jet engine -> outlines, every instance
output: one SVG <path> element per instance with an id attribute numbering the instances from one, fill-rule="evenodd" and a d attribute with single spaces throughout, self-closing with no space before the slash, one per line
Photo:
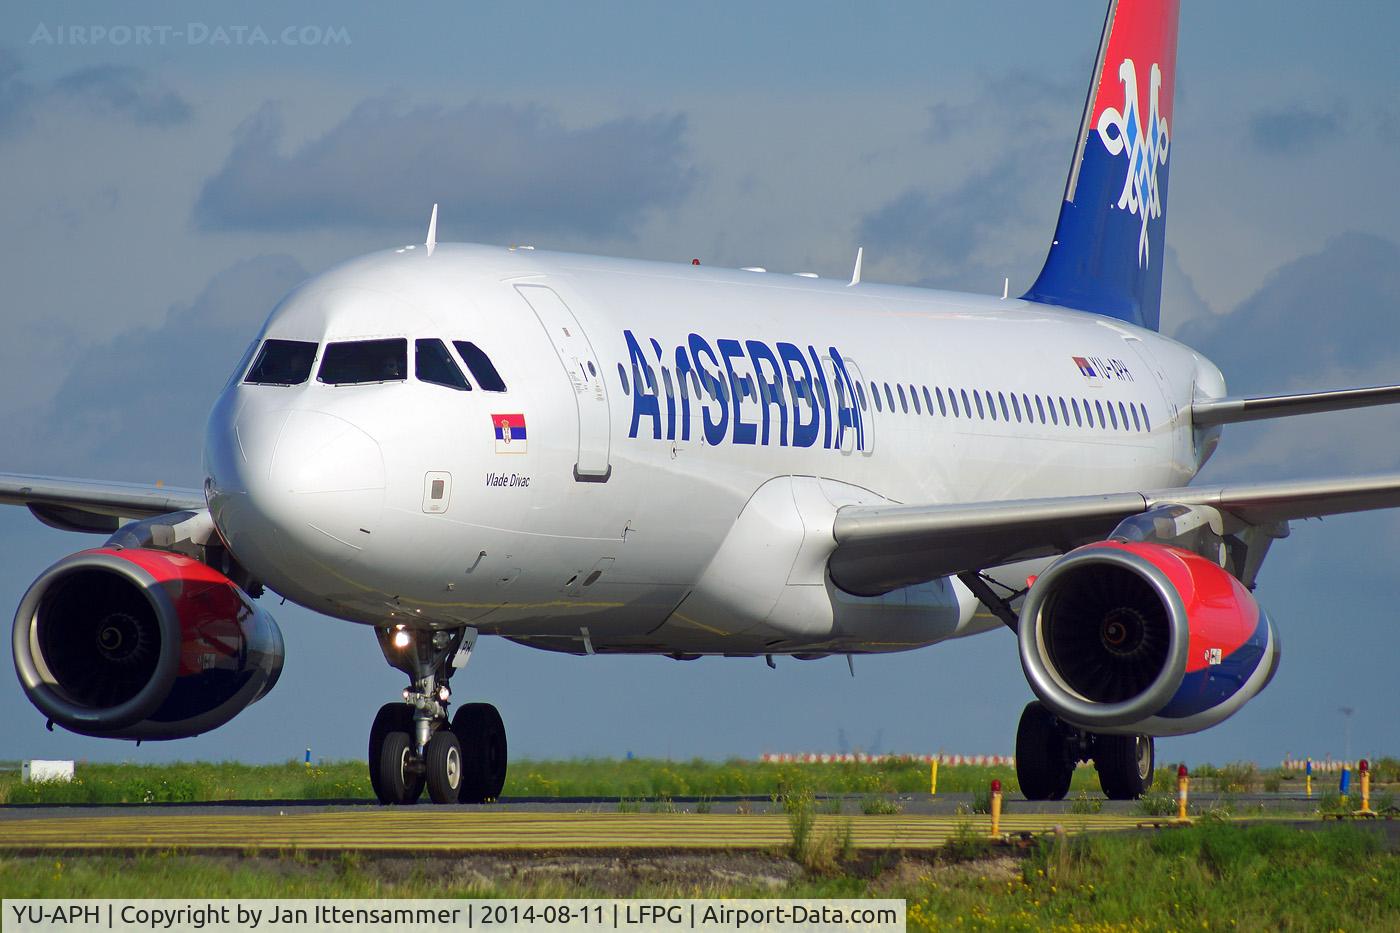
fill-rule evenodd
<path id="1" fill-rule="evenodd" d="M 1270 621 L 1243 584 L 1218 564 L 1188 549 L 1153 542 L 1111 540 L 1082 546 L 1059 559 L 1034 581 L 1020 613 L 1019 646 L 1023 669 L 1034 692 L 1052 713 L 1070 723 L 1096 733 L 1179 735 L 1203 730 L 1230 716 L 1267 685 L 1276 670 L 1281 652 Z"/>
<path id="2" fill-rule="evenodd" d="M 273 619 L 221 572 L 181 554 L 148 549 L 110 547 L 80 552 L 54 564 L 30 587 L 19 606 L 13 629 L 13 654 L 21 684 L 30 701 L 56 724 L 76 733 L 103 737 L 149 740 L 185 738 L 219 727 L 273 688 L 281 672 L 284 651 L 282 636 Z"/>

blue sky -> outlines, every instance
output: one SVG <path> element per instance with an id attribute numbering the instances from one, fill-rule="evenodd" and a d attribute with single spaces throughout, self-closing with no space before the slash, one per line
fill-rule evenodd
<path id="1" fill-rule="evenodd" d="M 9 3 L 0 12 L 0 254 L 7 294 L 0 354 L 0 470 L 198 485 L 201 426 L 209 403 L 274 301 L 301 278 L 362 252 L 421 239 L 430 202 L 441 201 L 440 239 L 513 242 L 617 255 L 846 275 L 858 243 L 866 247 L 865 279 L 999 292 L 1003 275 L 1022 290 L 1034 277 L 1050 237 L 1104 8 L 1100 2 L 913 3 L 296 5 L 88 4 Z M 1235 391 L 1263 391 L 1400 382 L 1400 106 L 1399 9 L 1389 3 L 1318 4 L 1185 3 L 1180 34 L 1162 326 L 1220 361 Z M 1007 752 L 1027 690 L 1007 632 L 898 656 L 857 659 L 854 680 L 842 661 L 784 662 L 559 657 L 485 639 L 456 691 L 501 707 L 516 755 L 735 755 L 814 750 Z M 1285 656 L 1275 684 L 1234 719 L 1204 735 L 1160 742 L 1159 755 L 1196 761 L 1343 753 L 1341 706 L 1355 707 L 1354 751 L 1400 751 L 1392 677 L 1400 652 L 1393 561 L 1400 517 L 1383 513 L 1302 523 L 1270 555 L 1258 593 L 1282 632 Z M 317 757 L 359 757 L 373 711 L 401 688 L 366 630 L 272 602 L 289 650 L 277 690 L 222 730 L 198 739 L 139 747 L 48 732 L 10 677 L 0 679 L 0 757 L 288 759 L 310 744 Z M 1374 412 L 1233 427 L 1203 480 L 1396 470 L 1400 415 Z M 41 527 L 24 510 L 0 509 L 0 605 L 13 606 L 47 564 L 91 542 Z"/>

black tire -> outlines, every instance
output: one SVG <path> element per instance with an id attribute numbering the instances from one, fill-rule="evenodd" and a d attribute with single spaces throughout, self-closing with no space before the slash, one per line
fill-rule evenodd
<path id="1" fill-rule="evenodd" d="M 462 782 L 462 753 L 459 741 L 453 732 L 444 728 L 434 733 L 425 748 L 426 783 L 430 798 L 436 804 L 458 803 Z"/>
<path id="2" fill-rule="evenodd" d="M 394 731 L 386 734 L 382 743 L 379 772 L 380 782 L 385 802 L 392 804 L 415 804 L 422 791 L 424 782 L 423 775 L 412 767 L 413 744 L 407 732 Z"/>
<path id="3" fill-rule="evenodd" d="M 499 798 L 505 783 L 508 755 L 505 727 L 498 711 L 493 705 L 484 702 L 463 705 L 452 718 L 452 730 L 460 743 L 462 755 L 462 776 L 459 798 L 462 803 L 482 803 Z"/>
<path id="4" fill-rule="evenodd" d="M 1140 735 L 1099 735 L 1094 738 L 1094 762 L 1104 794 L 1111 800 L 1136 800 L 1151 787 L 1155 762 L 1155 744 L 1152 737 Z"/>
<path id="5" fill-rule="evenodd" d="M 1068 792 L 1075 764 L 1067 755 L 1064 733 L 1056 718 L 1038 701 L 1033 701 L 1024 708 L 1018 726 L 1016 741 L 1016 772 L 1021 791 L 1027 800 L 1062 800 Z"/>
<path id="6" fill-rule="evenodd" d="M 387 796 L 380 779 L 380 761 L 384 738 L 388 733 L 398 731 L 413 735 L 413 708 L 407 703 L 396 702 L 385 704 L 379 709 L 373 721 L 369 735 L 367 760 L 371 785 L 379 802 L 385 804 L 397 803 L 397 799 L 391 799 Z"/>

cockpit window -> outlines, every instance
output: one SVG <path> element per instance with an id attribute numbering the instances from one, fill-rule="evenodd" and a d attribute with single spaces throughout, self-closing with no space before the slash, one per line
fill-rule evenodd
<path id="1" fill-rule="evenodd" d="M 407 338 L 390 339 L 351 341 L 327 344 L 317 379 L 324 383 L 338 385 L 405 381 L 407 368 Z"/>
<path id="2" fill-rule="evenodd" d="M 244 381 L 251 384 L 290 386 L 302 384 L 309 378 L 317 349 L 317 344 L 309 342 L 274 339 L 267 339 Z"/>
<path id="3" fill-rule="evenodd" d="M 415 343 L 415 375 L 418 381 L 439 385 L 458 390 L 470 390 L 471 387 L 442 341 L 438 339 L 417 339 Z"/>
<path id="4" fill-rule="evenodd" d="M 454 341 L 454 345 L 460 354 L 478 385 L 485 391 L 502 392 L 506 391 L 505 383 L 487 355 L 473 343 L 465 341 Z"/>

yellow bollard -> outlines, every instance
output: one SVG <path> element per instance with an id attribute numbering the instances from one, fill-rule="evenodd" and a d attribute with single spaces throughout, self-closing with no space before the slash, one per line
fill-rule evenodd
<path id="1" fill-rule="evenodd" d="M 1000 838 L 999 827 L 1002 805 L 1002 787 L 999 779 L 994 779 L 991 783 L 991 798 L 990 802 L 991 816 L 991 837 Z"/>
<path id="2" fill-rule="evenodd" d="M 1187 823 L 1191 822 L 1187 812 L 1189 789 L 1189 777 L 1187 768 L 1184 763 L 1179 766 L 1178 773 L 1178 808 L 1177 823 Z"/>
<path id="3" fill-rule="evenodd" d="M 1369 763 L 1366 759 L 1362 759 L 1359 763 L 1362 802 L 1360 810 L 1356 811 L 1357 816 L 1372 816 L 1376 814 L 1371 809 L 1369 803 L 1370 780 Z"/>
<path id="4" fill-rule="evenodd" d="M 1307 757 L 1305 767 L 1305 785 L 1307 797 L 1312 798 L 1312 759 Z"/>
<path id="5" fill-rule="evenodd" d="M 930 760 L 930 795 L 936 795 L 939 761 L 937 755 Z"/>

